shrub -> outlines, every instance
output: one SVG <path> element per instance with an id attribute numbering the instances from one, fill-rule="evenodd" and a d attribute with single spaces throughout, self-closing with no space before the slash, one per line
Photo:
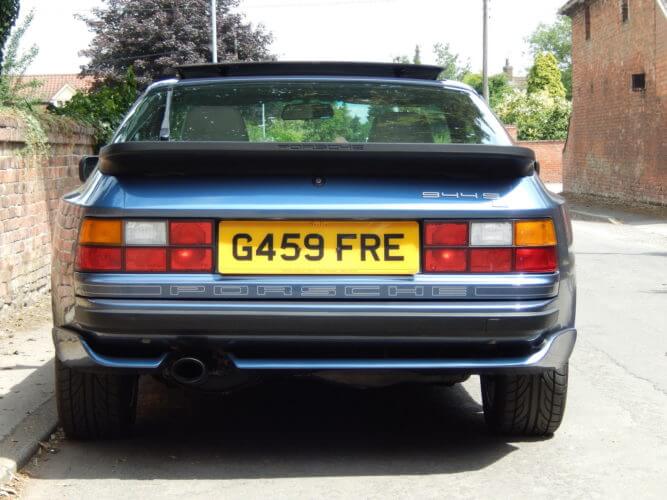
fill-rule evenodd
<path id="1" fill-rule="evenodd" d="M 552 96 L 545 92 L 530 93 L 515 91 L 506 96 L 504 100 L 497 106 L 496 113 L 504 123 L 517 125 L 519 140 L 564 140 L 567 136 L 568 127 L 571 110 L 571 103 L 562 96 Z"/>
<path id="2" fill-rule="evenodd" d="M 137 97 L 137 83 L 131 67 L 126 73 L 125 79 L 119 83 L 102 85 L 86 92 L 77 92 L 63 107 L 50 109 L 57 115 L 67 116 L 90 126 L 94 129 L 95 140 L 98 147 L 109 142 L 114 132 Z"/>
<path id="3" fill-rule="evenodd" d="M 551 96 L 558 97 L 565 97 L 566 91 L 562 81 L 561 74 L 556 57 L 550 51 L 536 55 L 534 64 L 529 73 L 527 81 L 527 90 L 529 94 L 545 91 Z"/>

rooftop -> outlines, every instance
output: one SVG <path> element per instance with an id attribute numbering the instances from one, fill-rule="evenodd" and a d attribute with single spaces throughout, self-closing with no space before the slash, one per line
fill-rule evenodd
<path id="1" fill-rule="evenodd" d="M 561 7 L 557 12 L 561 15 L 569 15 L 569 14 L 574 8 L 580 4 L 584 4 L 587 0 L 569 0 L 568 2 Z"/>
<path id="2" fill-rule="evenodd" d="M 91 87 L 95 78 L 88 76 L 82 77 L 78 74 L 36 74 L 34 75 L 24 75 L 18 79 L 23 83 L 27 83 L 34 80 L 40 81 L 41 85 L 33 89 L 26 89 L 26 92 L 32 97 L 42 102 L 50 102 L 53 97 L 67 84 L 75 90 L 85 91 Z"/>

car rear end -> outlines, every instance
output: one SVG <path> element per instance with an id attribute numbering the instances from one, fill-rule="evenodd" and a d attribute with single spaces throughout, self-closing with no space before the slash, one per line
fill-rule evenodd
<path id="1" fill-rule="evenodd" d="M 562 199 L 548 192 L 535 172 L 533 152 L 512 146 L 502 128 L 471 89 L 433 80 L 433 73 L 399 73 L 397 66 L 339 67 L 320 65 L 306 71 L 289 66 L 236 67 L 234 75 L 210 76 L 207 68 L 185 71 L 181 79 L 150 87 L 120 128 L 114 143 L 103 150 L 98 168 L 80 189 L 64 198 L 59 211 L 53 263 L 54 335 L 58 357 L 60 415 L 70 436 L 91 437 L 118 434 L 128 427 L 136 400 L 136 374 L 149 373 L 205 390 L 224 390 L 274 374 L 390 375 L 394 378 L 452 381 L 481 373 L 487 421 L 497 431 L 543 434 L 555 431 L 563 415 L 568 359 L 574 345 L 575 282 L 571 231 Z M 118 393 L 122 418 L 85 423 L 69 388 L 73 379 L 89 389 L 88 399 Z M 101 379 L 114 385 L 101 395 L 89 393 Z"/>

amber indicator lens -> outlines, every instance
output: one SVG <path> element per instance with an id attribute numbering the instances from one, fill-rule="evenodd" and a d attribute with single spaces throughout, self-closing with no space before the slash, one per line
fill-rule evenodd
<path id="1" fill-rule="evenodd" d="M 82 224 L 79 235 L 79 244 L 86 244 L 120 245 L 122 242 L 122 221 L 118 220 L 102 219 L 85 219 Z"/>
<path id="2" fill-rule="evenodd" d="M 534 221 L 519 221 L 515 222 L 515 246 L 551 246 L 556 244 L 556 238 L 554 226 L 552 220 L 538 220 Z"/>

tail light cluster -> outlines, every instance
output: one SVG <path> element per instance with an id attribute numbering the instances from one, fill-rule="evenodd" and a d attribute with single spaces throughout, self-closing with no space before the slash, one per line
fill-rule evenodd
<path id="1" fill-rule="evenodd" d="M 213 268 L 213 222 L 208 220 L 127 220 L 90 218 L 84 220 L 79 235 L 79 243 L 77 250 L 76 266 L 79 271 L 138 272 L 210 272 Z"/>
<path id="2" fill-rule="evenodd" d="M 552 219 L 539 220 L 492 221 L 428 221 L 424 223 L 423 254 L 423 272 L 430 273 L 546 273 L 555 272 L 558 268 L 556 245 L 556 236 Z"/>
<path id="3" fill-rule="evenodd" d="M 209 220 L 129 220 L 88 218 L 83 221 L 79 235 L 76 260 L 76 270 L 88 272 L 213 272 L 213 222 Z M 423 273 L 549 273 L 558 270 L 555 229 L 551 219 L 505 221 L 424 221 L 423 248 Z"/>

